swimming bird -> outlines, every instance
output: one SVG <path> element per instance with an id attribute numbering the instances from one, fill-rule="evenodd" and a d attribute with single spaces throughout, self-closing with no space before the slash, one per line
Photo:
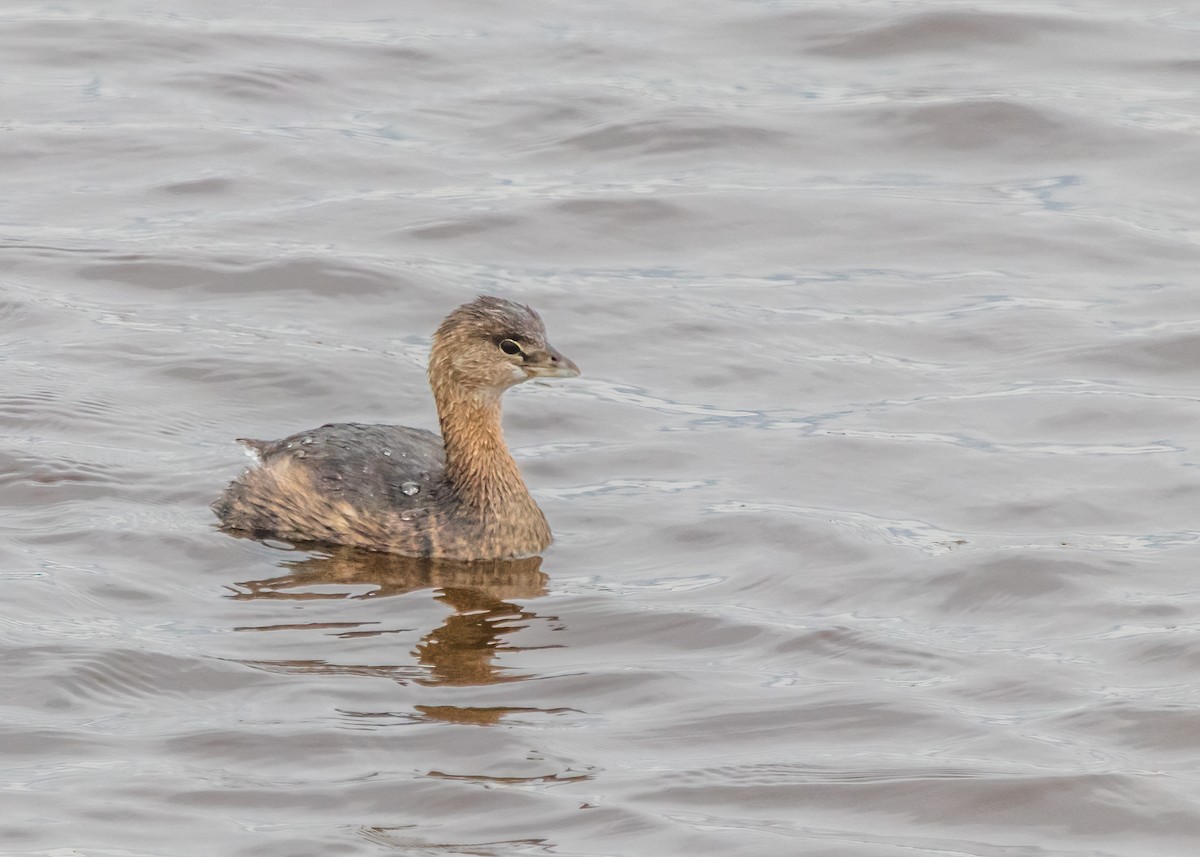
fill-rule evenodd
<path id="1" fill-rule="evenodd" d="M 482 296 L 451 311 L 434 334 L 428 372 L 442 434 L 397 425 L 329 424 L 276 441 L 239 439 L 258 461 L 234 480 L 212 507 L 224 527 L 296 541 L 317 541 L 408 555 L 467 560 L 518 558 L 540 554 L 553 540 L 545 516 L 531 495 L 504 440 L 501 424 L 501 396 L 508 388 L 532 378 L 566 378 L 580 375 L 577 365 L 549 344 L 541 317 L 530 307 L 497 297 Z"/>

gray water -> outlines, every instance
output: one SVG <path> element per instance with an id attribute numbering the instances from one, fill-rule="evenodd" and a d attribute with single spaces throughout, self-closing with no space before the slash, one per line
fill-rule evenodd
<path id="1" fill-rule="evenodd" d="M 10 0 L 0 8 L 0 374 L 0 853 L 46 857 L 293 857 L 297 855 L 717 855 L 721 857 L 1185 857 L 1200 844 L 1200 527 L 1200 298 L 1197 294 L 1200 103 L 1200 6 L 1162 2 L 644 2 L 40 3 Z M 436 426 L 423 368 L 430 333 L 447 310 L 481 292 L 537 306 L 556 345 L 585 371 L 578 381 L 523 385 L 506 398 L 506 434 L 558 537 L 544 558 L 489 573 L 232 537 L 217 530 L 207 505 L 245 463 L 233 437 L 278 437 L 335 419 Z"/>

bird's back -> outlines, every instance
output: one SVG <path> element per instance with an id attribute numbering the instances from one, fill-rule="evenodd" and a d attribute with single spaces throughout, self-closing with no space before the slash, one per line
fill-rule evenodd
<path id="1" fill-rule="evenodd" d="M 408 529 L 416 541 L 423 521 L 456 501 L 446 479 L 444 450 L 440 436 L 428 431 L 403 426 L 344 423 L 326 425 L 276 441 L 241 440 L 259 462 L 233 481 L 212 507 L 223 524 L 235 529 L 270 533 L 300 539 L 345 542 L 346 537 L 366 528 L 354 541 L 364 543 L 403 540 Z M 381 532 L 382 526 L 399 532 Z"/>

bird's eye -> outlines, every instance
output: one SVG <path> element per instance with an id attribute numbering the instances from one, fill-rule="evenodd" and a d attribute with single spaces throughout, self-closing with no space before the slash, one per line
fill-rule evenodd
<path id="1" fill-rule="evenodd" d="M 507 355 L 514 356 L 522 354 L 522 350 L 519 344 L 511 339 L 504 339 L 499 344 L 500 349 Z"/>

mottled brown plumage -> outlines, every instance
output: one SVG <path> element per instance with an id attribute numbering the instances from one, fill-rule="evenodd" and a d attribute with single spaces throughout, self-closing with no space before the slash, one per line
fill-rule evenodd
<path id="1" fill-rule="evenodd" d="M 468 560 L 508 558 L 537 555 L 552 542 L 543 513 L 532 498 L 502 437 L 500 397 L 507 388 L 532 377 L 572 377 L 580 374 L 576 365 L 548 344 L 540 317 L 531 308 L 496 297 L 481 297 L 454 310 L 435 332 L 428 374 L 437 407 L 442 435 L 402 426 L 331 424 L 274 442 L 242 440 L 261 461 L 232 482 L 212 508 L 226 527 L 301 541 L 320 541 L 408 555 Z"/>

